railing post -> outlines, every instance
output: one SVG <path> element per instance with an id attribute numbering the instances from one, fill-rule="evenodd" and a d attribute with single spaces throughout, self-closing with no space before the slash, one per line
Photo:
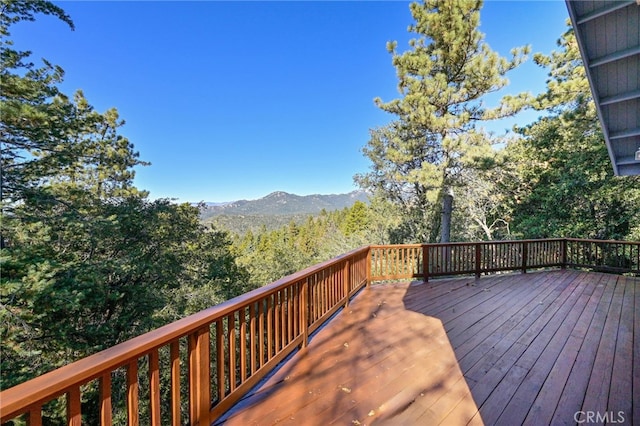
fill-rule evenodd
<path id="1" fill-rule="evenodd" d="M 476 279 L 479 279 L 481 275 L 481 243 L 475 243 L 475 275 Z"/>
<path id="2" fill-rule="evenodd" d="M 522 247 L 522 273 L 526 273 L 527 262 L 528 254 L 528 243 L 527 241 L 523 241 L 522 243 L 521 241 Z"/>
<path id="3" fill-rule="evenodd" d="M 566 238 L 561 240 L 561 269 L 566 269 L 567 267 L 567 255 L 568 245 L 568 241 Z"/>
<path id="4" fill-rule="evenodd" d="M 190 418 L 191 425 L 208 425 L 211 401 L 210 374 L 210 358 L 209 354 L 210 342 L 209 327 L 204 327 L 191 334 L 188 339 L 189 380 Z M 224 374 L 224 370 L 221 371 L 217 374 Z M 217 333 L 219 333 L 221 327 L 218 327 Z"/>
<path id="5" fill-rule="evenodd" d="M 424 282 L 428 282 L 429 278 L 429 248 L 428 244 L 423 244 L 422 247 L 423 270 L 423 276 Z"/>
<path id="6" fill-rule="evenodd" d="M 366 269 L 365 273 L 366 277 L 366 288 L 370 287 L 372 275 L 372 253 L 371 246 L 369 246 L 366 253 L 366 258 L 367 260 L 365 265 Z"/>
<path id="7" fill-rule="evenodd" d="M 343 276 L 344 296 L 345 298 L 344 303 L 344 307 L 347 308 L 349 304 L 350 284 L 350 259 L 345 260 L 345 265 L 343 269 Z"/>

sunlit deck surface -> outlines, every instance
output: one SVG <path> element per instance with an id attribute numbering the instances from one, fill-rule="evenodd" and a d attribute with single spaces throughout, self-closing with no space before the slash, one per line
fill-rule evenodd
<path id="1" fill-rule="evenodd" d="M 573 424 L 585 421 L 590 412 L 612 423 L 640 424 L 640 279 L 609 274 L 568 270 L 497 275 L 478 279 L 471 277 L 420 282 L 380 284 L 364 290 L 342 311 L 313 337 L 308 347 L 296 353 L 275 373 L 249 394 L 217 422 L 232 425 L 270 424 L 279 423 L 322 425 L 383 424 L 405 425 L 514 424 Z"/>

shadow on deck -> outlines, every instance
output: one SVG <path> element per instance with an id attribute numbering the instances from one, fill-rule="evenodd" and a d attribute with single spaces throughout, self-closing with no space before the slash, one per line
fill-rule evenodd
<path id="1" fill-rule="evenodd" d="M 376 285 L 364 290 L 342 311 L 313 337 L 308 347 L 297 352 L 272 375 L 258 386 L 217 422 L 232 425 L 288 423 L 305 424 L 447 424 L 573 424 L 590 420 L 604 423 L 633 424 L 640 421 L 640 285 L 640 279 L 608 274 L 564 270 L 548 272 L 497 275 L 480 279 L 462 278 L 433 281 Z"/>

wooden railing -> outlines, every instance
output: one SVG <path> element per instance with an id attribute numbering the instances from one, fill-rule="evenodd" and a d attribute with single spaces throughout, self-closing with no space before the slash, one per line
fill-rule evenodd
<path id="1" fill-rule="evenodd" d="M 310 335 L 353 297 L 360 289 L 374 281 L 438 277 L 468 274 L 477 276 L 503 271 L 526 271 L 533 268 L 570 267 L 640 275 L 640 242 L 629 242 L 565 239 L 371 246 L 358 249 L 284 278 L 271 284 L 140 336 L 4 391 L 0 392 L 0 424 L 23 415 L 31 426 L 43 423 L 43 406 L 50 401 L 65 398 L 67 424 L 80 425 L 83 419 L 82 407 L 94 406 L 98 412 L 94 417 L 104 425 L 111 425 L 120 406 L 111 399 L 114 394 L 123 395 L 127 424 L 136 425 L 140 422 L 140 407 L 145 407 L 145 424 L 209 424 L 227 410 L 289 354 L 307 344 Z M 86 403 L 93 388 L 94 404 Z"/>
<path id="2" fill-rule="evenodd" d="M 83 390 L 93 386 L 99 388 L 97 405 L 101 424 L 110 425 L 113 421 L 112 392 L 123 392 L 112 388 L 112 376 L 124 375 L 127 422 L 131 425 L 138 425 L 141 405 L 148 407 L 149 424 L 166 424 L 181 425 L 185 419 L 191 424 L 207 425 L 225 411 L 290 353 L 300 346 L 306 346 L 310 334 L 341 307 L 347 305 L 350 298 L 367 283 L 368 251 L 365 247 L 291 275 L 271 284 L 135 338 L 14 387 L 0 393 L 0 423 L 6 422 L 24 413 L 30 426 L 43 424 L 42 408 L 45 403 L 61 396 L 66 397 L 66 416 L 70 425 L 82 425 Z M 166 413 L 161 413 L 161 380 L 169 391 L 164 405 Z M 183 408 L 182 394 L 188 398 L 188 408 Z M 146 377 L 140 377 L 139 371 L 147 371 Z M 186 371 L 180 371 L 183 365 L 187 366 Z M 140 392 L 142 386 L 149 391 Z M 163 365 L 168 371 L 160 371 Z"/>
<path id="3" fill-rule="evenodd" d="M 482 274 L 506 271 L 523 271 L 540 268 L 563 267 L 582 268 L 606 272 L 640 274 L 640 242 L 630 242 L 595 240 L 563 239 L 547 239 L 543 240 L 493 241 L 486 242 L 396 245 L 371 245 L 371 272 L 370 281 L 405 279 L 415 278 L 427 280 L 432 277 L 438 277 L 460 275 L 474 275 L 479 278 Z"/>
<path id="4" fill-rule="evenodd" d="M 567 267 L 592 269 L 597 271 L 619 273 L 629 273 L 640 274 L 640 242 L 567 239 L 566 256 L 565 263 Z"/>

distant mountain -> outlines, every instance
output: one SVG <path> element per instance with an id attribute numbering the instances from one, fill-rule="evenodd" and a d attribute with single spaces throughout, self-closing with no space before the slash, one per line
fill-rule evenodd
<path id="1" fill-rule="evenodd" d="M 355 191 L 345 194 L 338 194 L 322 195 L 318 194 L 303 196 L 278 191 L 256 200 L 242 200 L 216 205 L 206 202 L 207 206 L 200 215 L 203 220 L 211 217 L 223 215 L 261 216 L 278 215 L 304 215 L 320 213 L 323 209 L 327 211 L 339 210 L 351 206 L 357 201 L 368 202 L 368 197 L 364 191 Z"/>
<path id="2" fill-rule="evenodd" d="M 191 205 L 195 207 L 197 207 L 204 206 L 205 208 L 221 206 L 228 204 L 230 203 L 228 202 L 206 202 L 202 201 L 204 202 L 194 202 L 188 203 Z"/>

